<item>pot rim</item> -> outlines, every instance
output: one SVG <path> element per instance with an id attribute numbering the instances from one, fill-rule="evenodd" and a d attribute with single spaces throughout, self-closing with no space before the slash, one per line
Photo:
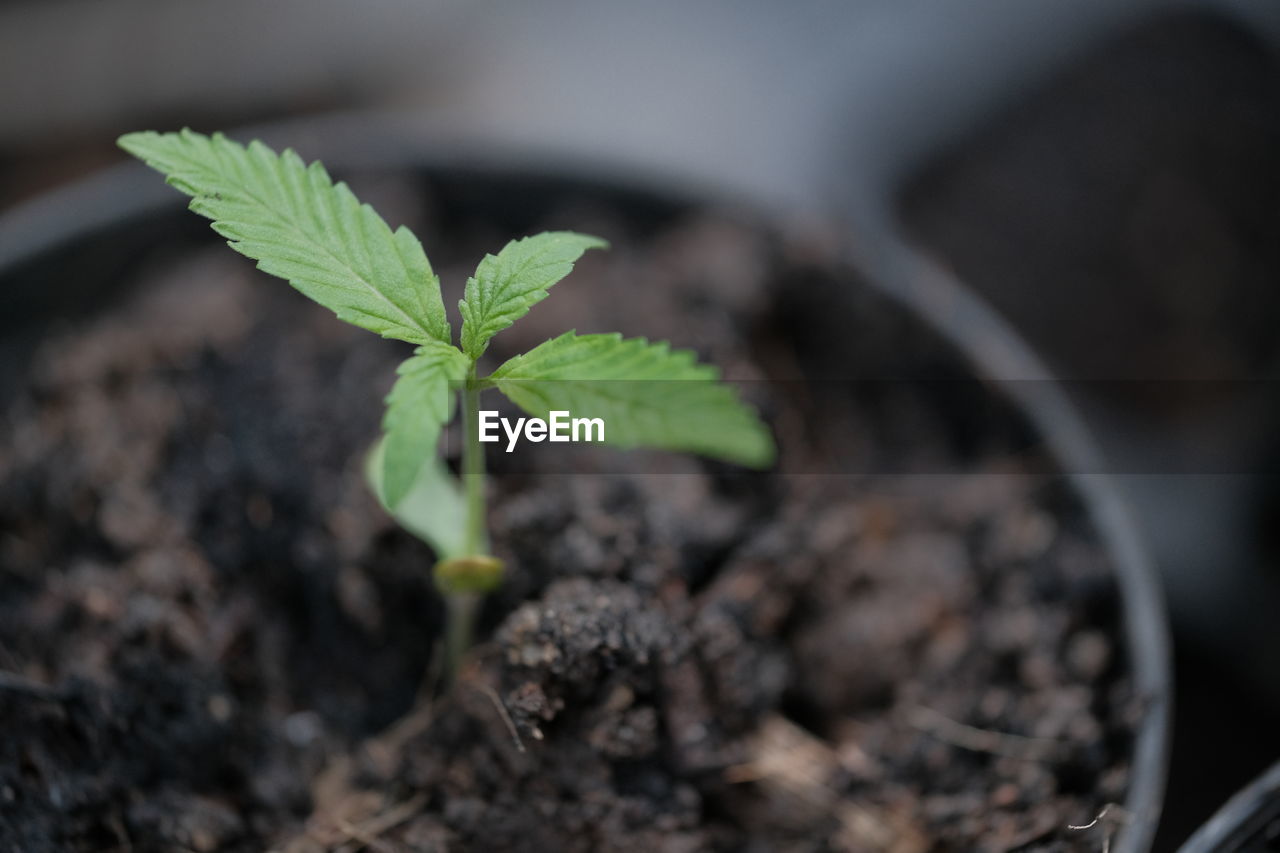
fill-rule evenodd
<path id="1" fill-rule="evenodd" d="M 1261 823 L 1249 825 L 1267 817 L 1266 809 L 1271 808 L 1271 820 L 1280 818 L 1280 762 L 1277 762 L 1232 797 L 1179 848 L 1179 853 L 1231 853 L 1239 848 L 1233 846 L 1252 840 L 1249 836 L 1266 828 Z"/>
<path id="2" fill-rule="evenodd" d="M 1113 853 L 1140 853 L 1151 849 L 1158 826 L 1167 777 L 1172 725 L 1172 651 L 1167 611 L 1159 573 L 1125 499 L 1105 467 L 1105 458 L 1079 412 L 1048 367 L 1008 323 L 950 271 L 913 245 L 890 218 L 874 214 L 862 218 L 861 241 L 847 249 L 851 261 L 876 287 L 915 312 L 967 357 L 979 377 L 997 386 L 1040 432 L 1062 471 L 1082 501 L 1114 563 L 1121 594 L 1128 655 L 1143 716 L 1136 732 L 1129 790 L 1120 810 L 1112 809 L 1103 830 L 1114 827 Z M 1095 816 L 1084 816 L 1080 824 L 1089 824 Z"/>
<path id="3" fill-rule="evenodd" d="M 993 383 L 1041 434 L 1095 526 L 1117 574 L 1128 659 L 1144 712 L 1136 730 L 1129 788 L 1112 846 L 1114 853 L 1143 853 L 1151 848 L 1160 814 L 1170 749 L 1172 677 L 1168 622 L 1158 573 L 1126 503 L 1102 465 L 1103 457 L 1084 421 L 1048 368 L 1010 325 L 956 277 L 906 240 L 889 214 L 873 209 L 842 216 L 829 210 L 800 210 L 736 187 L 611 159 L 499 142 L 482 133 L 473 135 L 453 129 L 435 134 L 431 123 L 385 113 L 341 113 L 275 122 L 235 130 L 232 136 L 297 147 L 333 166 L 350 169 L 395 166 L 441 172 L 460 169 L 475 173 L 569 180 L 638 197 L 751 211 L 765 222 L 799 221 L 819 225 L 842 240 L 838 259 L 863 280 L 910 311 L 957 348 L 980 379 Z M 107 167 L 0 212 L 0 273 L 21 266 L 110 224 L 185 208 L 185 200 L 138 162 Z"/>

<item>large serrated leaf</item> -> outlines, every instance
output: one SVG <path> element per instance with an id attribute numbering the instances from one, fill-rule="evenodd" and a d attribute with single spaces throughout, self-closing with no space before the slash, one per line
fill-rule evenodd
<path id="1" fill-rule="evenodd" d="M 440 432 L 452 416 L 456 398 L 456 384 L 464 379 L 470 363 L 466 357 L 452 345 L 434 342 L 419 347 L 397 370 L 398 378 L 387 398 L 387 408 L 383 421 L 385 439 L 380 497 L 388 508 L 395 509 L 413 485 L 422 467 L 435 457 Z"/>
<path id="2" fill-rule="evenodd" d="M 185 129 L 178 133 L 135 132 L 119 138 L 120 146 L 166 175 L 171 185 L 192 196 L 191 209 L 213 220 L 213 228 L 228 239 L 231 247 L 257 261 L 260 269 L 282 278 L 345 321 L 385 336 L 420 344 L 433 340 L 450 343 L 451 335 L 437 280 L 417 238 L 403 226 L 394 232 L 370 206 L 361 204 L 344 183 L 334 184 L 320 163 L 305 164 L 291 149 L 278 155 L 258 140 L 245 147 L 217 133 L 210 137 Z"/>
<path id="3" fill-rule="evenodd" d="M 590 248 L 607 248 L 607 243 L 599 238 L 572 232 L 548 232 L 510 242 L 496 255 L 486 255 L 477 268 L 475 275 L 468 280 L 459 307 L 463 320 L 461 342 L 463 351 L 474 360 L 484 352 L 490 339 L 529 311 L 532 306 L 547 296 L 549 288 L 569 274 L 575 262 Z"/>
<path id="4" fill-rule="evenodd" d="M 624 339 L 618 334 L 579 335 L 570 331 L 504 363 L 487 379 L 527 413 L 546 419 L 551 411 L 568 411 L 571 417 L 601 418 L 605 423 L 604 442 L 623 447 L 644 446 L 693 452 L 753 467 L 766 467 L 776 454 L 771 434 L 752 409 L 742 402 L 732 387 L 719 381 L 715 367 L 698 364 L 692 352 L 670 349 L 666 343 L 650 343 L 642 338 Z"/>

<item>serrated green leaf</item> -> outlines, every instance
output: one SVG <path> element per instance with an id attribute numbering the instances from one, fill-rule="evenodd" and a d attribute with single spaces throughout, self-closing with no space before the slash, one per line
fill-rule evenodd
<path id="1" fill-rule="evenodd" d="M 752 409 L 740 400 L 734 388 L 719 381 L 715 367 L 698 364 L 692 351 L 671 350 L 667 343 L 650 343 L 644 338 L 624 339 L 618 334 L 577 335 L 570 331 L 504 363 L 487 379 L 527 413 L 547 420 L 551 411 L 568 411 L 571 417 L 603 418 L 605 443 L 623 447 L 643 446 L 694 452 L 753 467 L 766 467 L 776 454 L 771 434 Z"/>
<path id="2" fill-rule="evenodd" d="M 584 252 L 593 248 L 607 248 L 607 243 L 600 238 L 571 232 L 547 232 L 508 243 L 497 255 L 486 255 L 477 268 L 475 275 L 468 279 L 459 307 L 463 320 L 461 336 L 462 350 L 474 360 L 485 351 L 491 338 L 528 312 L 531 307 L 548 295 L 548 288 L 567 276 Z"/>
<path id="3" fill-rule="evenodd" d="M 384 467 L 386 438 L 382 437 L 367 455 L 365 471 L 370 488 L 400 525 L 432 547 L 440 560 L 464 556 L 464 544 L 466 513 L 465 499 L 457 479 L 448 472 L 439 458 L 433 457 L 420 468 L 410 490 L 392 510 L 383 499 L 382 478 Z"/>
<path id="4" fill-rule="evenodd" d="M 397 367 L 398 378 L 386 400 L 387 408 L 383 421 L 383 429 L 386 435 L 382 476 L 382 501 L 390 508 L 395 509 L 413 485 L 421 468 L 435 456 L 440 432 L 452 416 L 456 399 L 456 388 L 450 385 L 464 380 L 470 361 L 452 345 L 433 342 L 416 348 L 415 354 Z"/>
<path id="5" fill-rule="evenodd" d="M 121 137 L 118 145 L 164 174 L 172 185 L 192 197 L 190 209 L 213 220 L 212 228 L 228 239 L 230 247 L 257 261 L 259 269 L 282 278 L 345 321 L 385 336 L 420 344 L 431 341 L 452 342 L 438 282 L 417 238 L 405 227 L 393 231 L 369 205 L 362 205 L 344 183 L 333 183 L 320 162 L 308 166 L 290 149 L 278 155 L 258 140 L 246 147 L 217 134 L 210 137 L 185 129 L 178 133 L 135 132 Z"/>

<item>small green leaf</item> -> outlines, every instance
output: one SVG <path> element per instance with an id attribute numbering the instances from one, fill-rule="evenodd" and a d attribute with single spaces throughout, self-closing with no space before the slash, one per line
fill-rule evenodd
<path id="1" fill-rule="evenodd" d="M 399 377 L 387 398 L 387 409 L 382 423 L 386 438 L 383 463 L 381 496 L 386 506 L 394 509 L 409 491 L 425 463 L 435 457 L 439 435 L 443 427 L 452 417 L 457 394 L 451 384 L 464 380 L 469 366 L 469 360 L 452 345 L 433 342 L 419 347 L 397 370 Z"/>
<path id="2" fill-rule="evenodd" d="M 410 490 L 392 510 L 382 497 L 382 481 L 386 441 L 385 437 L 377 442 L 366 458 L 366 478 L 372 490 L 400 525 L 432 547 L 441 561 L 463 557 L 466 522 L 466 503 L 458 480 L 449 473 L 440 459 L 433 457 L 420 468 Z"/>
<path id="3" fill-rule="evenodd" d="M 528 312 L 531 307 L 548 295 L 548 288 L 567 276 L 584 252 L 593 248 L 607 248 L 607 243 L 599 238 L 572 232 L 547 232 L 510 242 L 496 255 L 486 255 L 477 268 L 475 275 L 467 281 L 459 307 L 463 320 L 461 339 L 463 351 L 474 360 L 485 351 L 491 338 Z"/>
<path id="4" fill-rule="evenodd" d="M 775 450 L 771 434 L 752 409 L 740 400 L 734 388 L 719 381 L 717 368 L 696 363 L 694 354 L 640 338 L 624 339 L 618 334 L 577 335 L 570 331 L 504 363 L 487 379 L 527 413 L 546 419 L 551 411 L 569 411 L 572 417 L 602 418 L 605 423 L 604 442 L 623 447 L 647 446 L 673 450 L 690 451 L 752 467 L 765 467 L 773 461 Z"/>
<path id="5" fill-rule="evenodd" d="M 179 133 L 134 132 L 119 138 L 119 146 L 168 176 L 168 182 L 193 198 L 190 209 L 215 221 L 212 226 L 237 251 L 258 261 L 258 268 L 285 279 L 310 298 L 334 311 L 341 319 L 384 336 L 421 344 L 431 341 L 452 342 L 438 282 L 417 238 L 403 226 L 394 232 L 370 206 L 361 204 L 344 183 L 333 183 L 320 162 L 308 166 L 290 149 L 279 155 L 260 142 L 251 142 L 247 148 L 217 133 L 210 137 L 185 129 Z"/>

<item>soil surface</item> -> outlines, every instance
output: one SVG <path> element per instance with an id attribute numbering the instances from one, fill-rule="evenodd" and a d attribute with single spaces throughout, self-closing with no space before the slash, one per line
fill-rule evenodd
<path id="1" fill-rule="evenodd" d="M 166 850 L 915 851 L 1099 850 L 1116 823 L 1071 830 L 1126 794 L 1132 733 L 1142 705 L 1129 686 L 1111 569 L 1079 506 L 1017 420 L 999 406 L 958 406 L 956 387 L 972 391 L 954 354 L 830 262 L 820 245 L 780 238 L 733 217 L 689 211 L 631 215 L 586 194 L 494 219 L 481 201 L 386 177 L 357 184 L 359 194 L 417 229 L 452 292 L 480 256 L 514 234 L 567 226 L 603 234 L 615 248 L 593 256 L 493 347 L 493 364 L 565 328 L 647 335 L 693 348 L 743 384 L 774 426 L 783 454 L 778 473 L 758 474 L 686 457 L 581 452 L 571 462 L 492 455 L 492 536 L 512 579 L 483 609 L 481 641 L 451 692 L 434 691 L 429 671 L 444 612 L 430 581 L 431 550 L 390 523 L 363 486 L 360 463 L 404 347 L 348 327 L 209 239 L 140 251 L 120 274 L 133 285 L 112 310 L 46 335 L 0 425 L 0 851 Z"/>

